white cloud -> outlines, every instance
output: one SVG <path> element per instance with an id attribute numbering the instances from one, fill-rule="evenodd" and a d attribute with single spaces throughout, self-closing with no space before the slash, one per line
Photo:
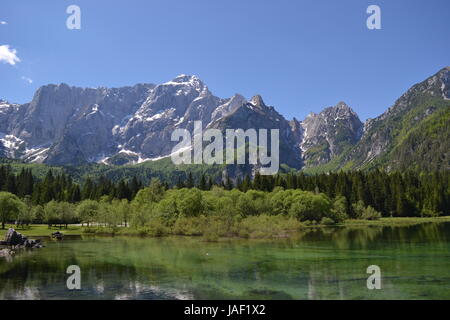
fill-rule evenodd
<path id="1" fill-rule="evenodd" d="M 0 21 L 0 25 L 4 25 L 9 24 L 5 21 Z"/>
<path id="2" fill-rule="evenodd" d="M 34 81 L 30 78 L 23 76 L 20 78 L 30 84 L 34 83 L 32 82 Z"/>
<path id="3" fill-rule="evenodd" d="M 14 49 L 10 49 L 9 45 L 1 45 L 0 48 L 0 62 L 2 62 L 7 63 L 11 65 L 15 65 L 16 63 L 21 61 L 16 54 L 18 52 Z"/>

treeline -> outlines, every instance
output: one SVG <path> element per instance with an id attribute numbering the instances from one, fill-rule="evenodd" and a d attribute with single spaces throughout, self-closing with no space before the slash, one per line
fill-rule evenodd
<path id="1" fill-rule="evenodd" d="M 33 175 L 31 169 L 22 169 L 19 174 L 15 174 L 13 169 L 8 165 L 0 166 L 0 191 L 6 191 L 16 195 L 21 198 L 29 196 L 33 205 L 44 204 L 53 200 L 72 203 L 76 203 L 86 199 L 97 200 L 106 195 L 112 199 L 123 199 L 132 200 L 140 189 L 144 187 L 142 183 L 137 178 L 133 177 L 130 181 L 121 180 L 115 183 L 110 180 L 103 177 L 94 180 L 88 177 L 82 185 L 73 182 L 71 176 L 64 173 L 54 173 L 50 168 L 43 179 L 36 179 Z"/>
<path id="2" fill-rule="evenodd" d="M 366 204 L 359 196 L 364 196 L 364 192 L 360 194 L 355 190 L 356 196 L 347 198 L 343 193 L 336 193 L 333 197 L 319 191 L 320 185 L 326 190 L 325 186 L 331 181 L 329 176 L 306 177 L 302 175 L 281 177 L 266 177 L 256 176 L 253 181 L 246 179 L 235 188 L 228 190 L 223 186 L 213 185 L 210 190 L 201 190 L 195 187 L 182 187 L 169 189 L 157 179 L 153 180 L 148 187 L 141 188 L 130 202 L 127 198 L 117 200 L 109 195 L 102 195 L 98 200 L 86 199 L 76 203 L 52 200 L 44 204 L 33 205 L 31 195 L 25 195 L 22 199 L 10 192 L 0 191 L 0 218 L 3 228 L 7 222 L 25 226 L 33 222 L 67 227 L 68 224 L 81 223 L 85 226 L 84 232 L 116 234 L 133 234 L 157 236 L 168 235 L 201 235 L 211 240 L 224 236 L 234 236 L 258 238 L 265 237 L 284 236 L 288 232 L 312 224 L 328 225 L 345 222 L 348 218 L 372 220 L 379 219 L 382 214 L 374 207 Z M 422 216 L 434 216 L 443 214 L 424 207 L 418 214 Z M 308 185 L 303 186 L 314 191 L 302 190 L 298 184 L 303 178 Z M 269 188 L 273 178 L 274 186 L 272 190 L 257 190 L 251 188 Z M 240 191 L 239 187 L 248 185 L 250 189 Z M 290 187 L 290 182 L 297 184 L 296 189 Z M 417 179 L 417 187 L 419 189 L 421 179 Z M 193 182 L 189 176 L 185 183 Z M 339 174 L 334 185 L 338 185 Z M 403 176 L 400 181 L 407 179 Z"/>
<path id="3" fill-rule="evenodd" d="M 173 189 L 189 189 L 196 188 L 203 191 L 211 190 L 214 186 L 229 190 L 236 189 L 244 193 L 250 190 L 269 192 L 280 189 L 309 191 L 317 194 L 322 193 L 332 200 L 341 197 L 345 198 L 345 208 L 347 215 L 351 218 L 357 218 L 357 210 L 354 206 L 359 203 L 366 207 L 371 207 L 385 217 L 428 216 L 448 215 L 450 206 L 450 175 L 448 171 L 419 173 L 411 171 L 388 173 L 384 171 L 375 170 L 366 172 L 359 171 L 322 174 L 310 176 L 300 173 L 293 173 L 270 176 L 262 176 L 257 174 L 253 179 L 247 175 L 243 179 L 239 178 L 235 180 L 228 178 L 223 181 L 215 181 L 209 176 L 204 174 L 194 177 L 191 172 L 180 176 L 177 181 L 166 182 L 160 183 L 164 190 Z M 0 190 L 10 192 L 21 198 L 28 196 L 32 205 L 43 205 L 53 200 L 59 202 L 77 203 L 84 200 L 98 200 L 106 198 L 110 201 L 114 199 L 131 201 L 135 198 L 137 193 L 145 187 L 143 183 L 135 177 L 128 180 L 112 181 L 103 177 L 96 179 L 87 178 L 82 185 L 73 182 L 72 178 L 64 173 L 56 174 L 50 169 L 44 178 L 39 180 L 33 177 L 31 170 L 23 169 L 19 174 L 14 174 L 12 168 L 4 164 L 0 169 Z"/>
<path id="4" fill-rule="evenodd" d="M 370 206 L 377 210 L 385 217 L 430 216 L 446 215 L 450 214 L 450 171 L 425 172 L 419 173 L 412 171 L 386 173 L 388 172 L 377 170 L 364 172 L 360 171 L 331 173 L 308 176 L 302 173 L 298 174 L 290 174 L 283 176 L 262 176 L 256 175 L 253 181 L 247 177 L 242 182 L 238 180 L 237 188 L 242 191 L 250 189 L 272 191 L 279 186 L 285 189 L 298 189 L 323 193 L 332 199 L 342 195 L 347 201 L 347 210 L 351 218 L 355 216 L 354 204 L 360 201 L 366 206 Z"/>
<path id="5" fill-rule="evenodd" d="M 343 222 L 348 218 L 345 199 L 342 195 L 333 200 L 324 194 L 300 190 L 286 190 L 277 187 L 271 192 L 255 190 L 241 191 L 237 189 L 227 190 L 216 185 L 209 190 L 202 190 L 195 188 L 168 189 L 155 178 L 149 186 L 140 190 L 132 201 L 113 199 L 105 195 L 98 200 L 86 199 L 76 204 L 53 200 L 43 205 L 32 205 L 29 195 L 21 199 L 10 192 L 0 192 L 0 219 L 4 227 L 7 222 L 21 226 L 25 226 L 33 222 L 68 228 L 68 224 L 81 223 L 85 225 L 85 232 L 119 233 L 128 234 L 133 233 L 158 236 L 169 234 L 182 235 L 206 235 L 209 239 L 227 235 L 247 237 L 263 237 L 280 235 L 290 230 L 297 230 L 303 224 L 333 224 Z M 370 207 L 366 207 L 361 203 L 357 203 L 354 208 L 359 219 L 377 219 L 381 215 Z"/>

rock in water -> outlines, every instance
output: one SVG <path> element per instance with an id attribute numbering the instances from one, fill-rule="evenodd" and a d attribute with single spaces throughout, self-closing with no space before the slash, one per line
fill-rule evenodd
<path id="1" fill-rule="evenodd" d="M 1 249 L 0 252 L 0 258 L 5 258 L 7 262 L 13 261 L 12 260 L 13 255 L 14 257 L 15 252 L 13 250 L 7 249 Z"/>
<path id="2" fill-rule="evenodd" d="M 20 233 L 16 232 L 13 228 L 10 228 L 7 233 L 5 239 L 5 241 L 6 245 L 13 246 L 20 245 L 24 242 L 23 237 Z"/>
<path id="3" fill-rule="evenodd" d="M 0 252 L 0 257 L 9 257 L 13 255 L 14 255 L 14 251 L 13 251 L 9 249 L 1 249 Z"/>
<path id="4" fill-rule="evenodd" d="M 39 240 L 35 240 L 29 239 L 25 236 L 20 233 L 19 233 L 12 228 L 10 228 L 7 233 L 5 239 L 4 244 L 10 246 L 16 246 L 28 248 L 41 248 L 42 246 L 41 241 Z"/>
<path id="5" fill-rule="evenodd" d="M 64 236 L 64 234 L 58 231 L 57 231 L 51 234 L 51 236 L 52 238 L 56 238 L 58 240 L 62 240 Z"/>

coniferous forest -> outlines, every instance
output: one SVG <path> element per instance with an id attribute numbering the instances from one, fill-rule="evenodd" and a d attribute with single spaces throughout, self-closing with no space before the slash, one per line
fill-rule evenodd
<path id="1" fill-rule="evenodd" d="M 2 210 L 2 223 L 14 223 L 18 225 L 37 223 L 67 225 L 73 223 L 94 224 L 113 227 L 121 225 L 145 228 L 154 225 L 155 221 L 169 229 L 187 219 L 194 219 L 190 224 L 198 226 L 200 217 L 207 219 L 242 219 L 261 216 L 267 217 L 274 216 L 284 217 L 299 222 L 330 224 L 341 223 L 348 219 L 362 219 L 373 220 L 383 217 L 435 217 L 449 214 L 450 200 L 450 173 L 446 171 L 428 173 L 408 171 L 387 173 L 381 170 L 344 172 L 310 175 L 302 173 L 290 173 L 273 176 L 255 175 L 252 179 L 249 175 L 233 180 L 229 178 L 218 181 L 207 175 L 194 176 L 190 171 L 176 181 L 160 181 L 154 178 L 149 184 L 145 184 L 135 177 L 127 180 L 112 181 L 102 176 L 95 178 L 87 178 L 81 183 L 76 183 L 71 176 L 63 172 L 55 172 L 50 168 L 42 178 L 35 177 L 31 169 L 23 168 L 17 173 L 8 165 L 1 165 L 0 170 L 0 206 Z M 11 205 L 11 201 L 16 201 L 16 209 L 4 209 Z M 177 231 L 182 234 L 203 234 L 192 230 L 188 232 Z M 205 224 L 215 225 L 209 221 Z"/>

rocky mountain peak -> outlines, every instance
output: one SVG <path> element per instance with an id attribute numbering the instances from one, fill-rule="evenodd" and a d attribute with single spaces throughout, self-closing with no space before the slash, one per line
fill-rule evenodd
<path id="1" fill-rule="evenodd" d="M 442 97 L 446 100 L 450 100 L 450 66 L 446 66 L 448 67 L 443 68 L 438 74 L 441 84 L 441 89 Z"/>
<path id="2" fill-rule="evenodd" d="M 318 116 L 319 115 L 314 112 L 311 112 L 306 116 L 305 121 L 309 118 L 314 118 Z"/>
<path id="3" fill-rule="evenodd" d="M 228 114 L 235 112 L 237 109 L 246 104 L 246 98 L 239 94 L 235 94 L 232 98 L 228 99 L 226 99 L 224 103 L 220 105 L 212 112 L 210 124 L 227 115 Z"/>
<path id="4" fill-rule="evenodd" d="M 191 87 L 199 91 L 199 92 L 203 90 L 206 87 L 202 81 L 198 76 L 194 75 L 187 75 L 183 74 L 178 76 L 172 80 L 163 84 L 163 86 L 182 86 Z"/>
<path id="5" fill-rule="evenodd" d="M 444 98 L 444 100 L 450 100 L 450 67 L 447 66 L 443 68 L 438 72 L 432 76 L 421 82 L 414 85 L 396 101 L 394 106 L 389 109 L 385 114 L 388 113 L 401 111 L 408 107 L 412 103 L 414 103 L 414 99 L 418 96 L 423 94 L 431 96 Z"/>
<path id="6" fill-rule="evenodd" d="M 353 109 L 344 102 L 343 103 L 342 101 L 335 105 L 336 106 L 329 107 L 323 110 L 319 115 L 319 116 L 330 117 L 334 118 L 334 121 L 341 120 L 348 120 L 352 118 L 358 118 L 357 114 L 355 113 Z"/>
<path id="7" fill-rule="evenodd" d="M 229 102 L 234 103 L 241 103 L 241 104 L 245 101 L 246 101 L 245 97 L 238 93 L 236 93 L 229 101 Z"/>
<path id="8" fill-rule="evenodd" d="M 300 146 L 305 164 L 310 167 L 326 163 L 341 153 L 345 148 L 358 142 L 363 132 L 363 124 L 355 112 L 344 102 L 340 102 L 334 106 L 326 108 L 318 114 L 314 113 L 310 113 L 307 117 L 301 124 L 303 131 L 302 139 Z"/>
<path id="9" fill-rule="evenodd" d="M 262 95 L 257 94 L 251 98 L 250 103 L 254 105 L 255 107 L 262 108 L 266 106 L 261 96 Z"/>
<path id="10" fill-rule="evenodd" d="M 184 82 L 188 82 L 196 80 L 201 80 L 195 75 L 191 75 L 181 74 L 177 76 L 171 81 L 175 82 L 179 82 L 180 83 Z"/>
<path id="11" fill-rule="evenodd" d="M 448 76 L 450 72 L 450 66 L 447 66 L 443 68 L 436 74 L 441 77 L 445 76 L 449 77 Z"/>
<path id="12" fill-rule="evenodd" d="M 339 102 L 333 107 L 339 110 L 349 111 L 353 112 L 353 111 L 345 102 L 341 101 Z"/>
<path id="13" fill-rule="evenodd" d="M 259 94 L 248 100 L 238 93 L 230 98 L 217 98 L 196 75 L 180 75 L 169 81 L 157 86 L 145 83 L 121 88 L 82 88 L 70 86 L 64 83 L 46 85 L 37 90 L 31 102 L 19 105 L 9 103 L 4 99 L 0 99 L 0 154 L 30 162 L 42 162 L 61 165 L 94 162 L 113 164 L 137 163 L 169 156 L 175 143 L 171 141 L 171 135 L 176 128 L 183 128 L 193 131 L 194 121 L 201 121 L 203 126 L 223 130 L 230 128 L 280 129 L 280 154 L 282 162 L 294 168 L 319 166 L 335 159 L 340 163 L 350 159 L 357 165 L 369 162 L 387 150 L 394 138 L 389 136 L 389 132 L 401 132 L 389 128 L 395 128 L 401 118 L 407 115 L 408 129 L 448 105 L 450 94 L 450 67 L 445 67 L 433 76 L 414 86 L 398 99 L 395 105 L 382 115 L 367 122 L 363 138 L 363 124 L 349 105 L 342 101 L 317 113 L 311 113 L 302 121 L 295 119 L 288 121 L 271 106 L 267 106 Z"/>

